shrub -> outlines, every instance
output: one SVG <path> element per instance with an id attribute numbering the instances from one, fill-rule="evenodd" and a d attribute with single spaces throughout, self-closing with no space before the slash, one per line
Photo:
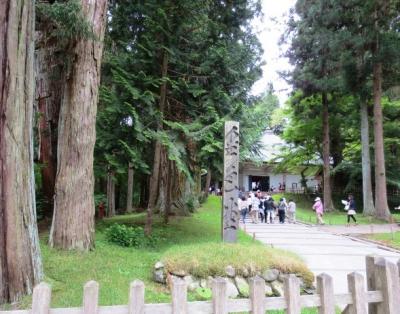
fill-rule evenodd
<path id="1" fill-rule="evenodd" d="M 143 228 L 139 227 L 135 227 L 127 226 L 123 224 L 114 224 L 106 229 L 106 237 L 109 242 L 125 247 L 135 247 L 154 246 L 158 242 L 157 237 L 153 236 L 145 236 Z"/>

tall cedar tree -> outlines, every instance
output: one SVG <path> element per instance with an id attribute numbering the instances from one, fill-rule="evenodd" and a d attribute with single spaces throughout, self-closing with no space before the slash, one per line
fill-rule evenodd
<path id="1" fill-rule="evenodd" d="M 172 204 L 176 207 L 195 202 L 199 191 L 200 165 L 206 152 L 215 156 L 212 160 L 216 165 L 221 161 L 222 141 L 221 135 L 222 118 L 230 115 L 236 119 L 243 119 L 245 110 L 251 110 L 249 92 L 252 84 L 260 76 L 260 47 L 255 35 L 251 33 L 249 22 L 259 7 L 257 2 L 250 5 L 244 1 L 220 2 L 207 1 L 202 3 L 181 1 L 159 3 L 155 1 L 137 2 L 121 1 L 114 2 L 110 9 L 112 17 L 110 27 L 110 50 L 121 58 L 110 58 L 111 71 L 106 73 L 104 95 L 101 115 L 104 122 L 113 110 L 121 113 L 115 123 L 125 129 L 128 124 L 120 121 L 132 121 L 131 129 L 138 138 L 136 142 L 124 138 L 124 142 L 129 145 L 129 149 L 115 150 L 132 157 L 143 156 L 147 164 L 153 166 L 149 207 L 148 231 L 150 230 L 153 207 L 158 207 L 166 216 Z M 153 140 L 154 146 L 151 155 L 143 149 L 143 137 Z M 103 151 L 112 147 L 100 140 Z M 139 132 L 140 124 L 149 126 L 147 130 Z M 118 106 L 112 105 L 110 99 L 117 99 Z M 116 159 L 107 159 L 114 167 Z M 103 131 L 104 126 L 98 124 L 98 129 Z M 160 180 L 154 180 L 154 176 L 159 176 Z"/>
<path id="2" fill-rule="evenodd" d="M 81 0 L 83 14 L 91 26 L 93 37 L 77 39 L 70 43 L 72 47 L 71 51 L 72 61 L 63 86 L 58 131 L 57 172 L 55 184 L 54 211 L 49 242 L 51 246 L 66 249 L 88 250 L 94 248 L 94 217 L 95 211 L 94 194 L 93 156 L 95 140 L 95 127 L 102 56 L 107 7 L 107 0 Z"/>
<path id="3" fill-rule="evenodd" d="M 295 87 L 302 90 L 306 96 L 314 94 L 320 94 L 322 106 L 323 152 L 323 199 L 325 210 L 329 211 L 334 209 L 332 198 L 331 181 L 331 149 L 329 109 L 332 97 L 329 95 L 336 91 L 338 84 L 337 59 L 334 45 L 336 41 L 335 34 L 335 30 L 329 27 L 331 23 L 334 23 L 334 5 L 331 1 L 325 0 L 298 0 L 289 25 L 289 33 L 291 37 L 291 44 L 287 54 L 291 62 L 294 66 L 294 69 L 290 76 L 290 80 Z M 328 16 L 326 12 L 332 13 Z"/>
<path id="4" fill-rule="evenodd" d="M 6 0 L 0 2 L 0 121 L 0 289 L 0 303 L 17 301 L 24 295 L 32 292 L 33 287 L 42 279 L 42 268 L 36 220 L 33 167 L 33 145 L 32 122 L 34 87 L 33 59 L 34 55 L 34 1 Z"/>

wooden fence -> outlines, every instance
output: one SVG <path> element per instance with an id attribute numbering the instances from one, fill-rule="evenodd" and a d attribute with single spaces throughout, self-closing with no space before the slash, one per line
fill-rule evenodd
<path id="1" fill-rule="evenodd" d="M 32 310 L 0 311 L 0 314 L 146 314 L 204 314 L 208 313 L 223 314 L 249 311 L 254 314 L 265 314 L 265 310 L 285 310 L 289 314 L 300 314 L 302 308 L 317 307 L 319 314 L 335 314 L 335 309 L 338 304 L 346 306 L 343 313 L 348 314 L 400 314 L 400 282 L 398 265 L 377 257 L 369 256 L 366 258 L 367 280 L 367 289 L 362 275 L 358 273 L 352 273 L 348 275 L 348 283 L 349 293 L 341 294 L 334 294 L 333 281 L 329 275 L 323 274 L 317 276 L 317 295 L 300 295 L 300 286 L 298 278 L 294 275 L 286 276 L 284 284 L 284 297 L 265 297 L 265 282 L 262 278 L 256 277 L 250 280 L 250 299 L 229 299 L 227 295 L 227 285 L 225 279 L 219 277 L 212 282 L 212 301 L 187 302 L 187 290 L 185 282 L 180 279 L 174 279 L 171 285 L 172 302 L 167 304 L 144 304 L 144 297 L 145 290 L 143 282 L 136 280 L 130 284 L 129 305 L 103 306 L 98 306 L 98 300 L 99 284 L 94 281 L 87 282 L 84 287 L 83 306 L 76 308 L 50 308 L 51 294 L 51 288 L 47 283 L 41 283 L 33 289 Z"/>

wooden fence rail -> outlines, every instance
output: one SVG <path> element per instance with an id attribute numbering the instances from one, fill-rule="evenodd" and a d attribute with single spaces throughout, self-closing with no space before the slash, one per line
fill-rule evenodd
<path id="1" fill-rule="evenodd" d="M 300 295 L 300 281 L 295 275 L 288 275 L 284 282 L 284 297 L 265 297 L 265 281 L 261 278 L 256 276 L 250 280 L 250 299 L 229 299 L 227 293 L 227 284 L 225 278 L 216 278 L 212 285 L 212 301 L 205 301 L 187 302 L 187 289 L 186 284 L 183 280 L 176 278 L 172 280 L 171 286 L 172 302 L 167 304 L 144 304 L 145 288 L 143 282 L 136 280 L 130 284 L 129 305 L 103 306 L 98 306 L 99 283 L 92 281 L 87 282 L 84 287 L 83 302 L 82 308 L 50 308 L 51 294 L 51 287 L 45 283 L 41 283 L 33 289 L 32 310 L 0 311 L 0 314 L 134 314 L 223 314 L 249 311 L 254 314 L 265 314 L 265 310 L 285 310 L 289 314 L 301 314 L 301 309 L 312 307 L 318 308 L 318 314 L 335 314 L 336 305 L 345 305 L 344 314 L 400 314 L 400 286 L 399 267 L 395 264 L 374 256 L 367 256 L 366 261 L 367 276 L 366 282 L 361 274 L 357 273 L 348 274 L 348 283 L 349 293 L 341 294 L 334 294 L 333 281 L 329 275 L 323 274 L 316 277 L 317 295 Z"/>

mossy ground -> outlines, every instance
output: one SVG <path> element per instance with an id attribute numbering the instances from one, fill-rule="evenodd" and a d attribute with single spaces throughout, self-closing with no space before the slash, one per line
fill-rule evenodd
<path id="1" fill-rule="evenodd" d="M 164 225 L 161 220 L 155 219 L 154 229 L 159 238 L 155 247 L 138 249 L 121 247 L 107 242 L 105 236 L 105 228 L 114 223 L 121 223 L 139 226 L 144 226 L 145 214 L 135 214 L 118 216 L 98 222 L 96 226 L 96 247 L 94 251 L 88 253 L 68 252 L 52 249 L 47 246 L 47 232 L 41 233 L 41 245 L 45 276 L 45 281 L 52 285 L 52 307 L 65 307 L 80 306 L 82 302 L 83 287 L 84 283 L 90 280 L 96 280 L 100 285 L 99 305 L 127 304 L 129 285 L 132 280 L 139 279 L 145 282 L 146 290 L 145 298 L 147 303 L 170 302 L 169 290 L 163 286 L 152 281 L 152 271 L 154 264 L 165 256 L 180 256 L 186 256 L 186 260 L 191 255 L 204 254 L 202 258 L 210 260 L 219 272 L 226 263 L 234 264 L 239 261 L 239 257 L 233 256 L 229 249 L 220 243 L 221 209 L 221 198 L 211 196 L 195 214 L 189 217 L 173 217 L 168 225 Z M 295 273 L 306 271 L 305 266 L 292 254 L 275 251 L 265 248 L 243 232 L 239 232 L 239 251 L 249 250 L 257 254 L 259 260 L 266 256 L 264 263 L 290 272 L 292 266 Z M 19 304 L 19 308 L 30 308 L 31 297 L 27 297 Z M 216 257 L 221 247 L 223 259 Z M 188 299 L 193 300 L 191 294 Z"/>

